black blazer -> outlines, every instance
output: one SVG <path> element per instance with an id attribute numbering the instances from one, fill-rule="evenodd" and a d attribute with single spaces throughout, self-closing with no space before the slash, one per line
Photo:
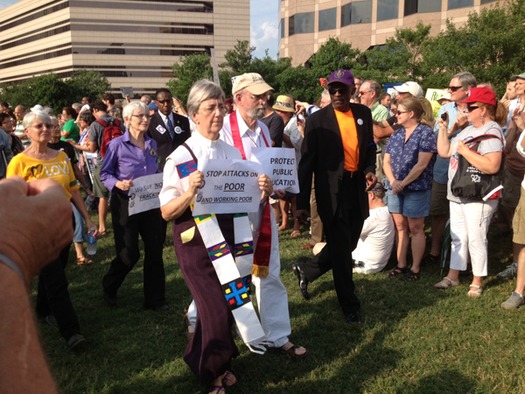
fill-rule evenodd
<path id="1" fill-rule="evenodd" d="M 297 203 L 297 209 L 308 209 L 313 173 L 315 176 L 315 189 L 318 211 L 324 226 L 329 225 L 335 216 L 338 205 L 339 191 L 343 176 L 344 168 L 344 153 L 340 130 L 333 107 L 330 105 L 309 116 L 306 122 L 305 137 L 302 146 L 302 154 L 299 166 L 299 179 L 300 193 Z M 365 191 L 366 185 L 365 175 L 369 172 L 375 173 L 376 153 L 376 145 L 373 139 L 373 128 L 371 112 L 369 108 L 360 104 L 349 104 L 356 121 L 359 151 L 358 180 L 359 206 L 364 219 L 369 216 L 368 198 Z"/>
<path id="2" fill-rule="evenodd" d="M 179 146 L 187 140 L 190 136 L 191 132 L 188 118 L 179 114 L 173 113 L 174 126 L 175 130 L 175 134 L 173 140 L 170 136 L 167 126 L 157 111 L 156 110 L 151 119 L 148 132 L 149 136 L 156 141 L 157 145 L 158 161 L 159 170 L 162 171 L 167 157 Z M 176 132 L 180 130 L 180 133 Z"/>

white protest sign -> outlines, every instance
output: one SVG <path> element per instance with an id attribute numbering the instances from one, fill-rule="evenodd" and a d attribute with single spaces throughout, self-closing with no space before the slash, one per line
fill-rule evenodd
<path id="1" fill-rule="evenodd" d="M 158 173 L 133 179 L 133 185 L 129 191 L 129 203 L 128 208 L 129 212 L 129 216 L 139 213 L 158 208 L 160 207 L 160 202 L 158 196 L 162 188 L 163 182 L 163 173 Z"/>
<path id="2" fill-rule="evenodd" d="M 231 213 L 258 212 L 261 194 L 258 184 L 258 177 L 262 172 L 262 168 L 260 164 L 254 162 L 243 160 L 232 160 L 212 159 L 210 160 L 200 160 L 198 165 L 199 169 L 204 175 L 205 185 L 197 192 L 193 212 L 194 216 L 213 213 L 218 214 Z"/>
<path id="3" fill-rule="evenodd" d="M 269 149 L 264 147 L 262 148 L 251 148 L 251 159 L 257 161 L 262 165 L 264 173 L 270 177 L 272 181 L 274 189 L 279 189 L 287 191 L 291 193 L 298 194 L 299 190 L 297 170 L 297 163 L 294 149 L 286 148 L 273 148 Z"/>

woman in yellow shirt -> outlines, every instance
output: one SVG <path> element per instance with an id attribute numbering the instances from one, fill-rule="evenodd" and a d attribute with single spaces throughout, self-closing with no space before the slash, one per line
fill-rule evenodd
<path id="1" fill-rule="evenodd" d="M 59 183 L 67 196 L 81 213 L 85 220 L 88 229 L 96 229 L 89 216 L 79 190 L 79 185 L 68 157 L 64 152 L 51 149 L 47 146 L 51 136 L 52 124 L 50 117 L 45 112 L 31 112 L 24 117 L 23 124 L 31 144 L 21 153 L 16 156 L 16 160 L 11 161 L 7 169 L 7 177 L 14 176 L 19 176 L 28 181 L 47 178 L 53 179 Z M 68 292 L 68 283 L 64 270 L 67 260 L 72 239 L 67 247 L 63 249 L 57 259 L 43 269 L 39 276 L 38 292 L 36 304 L 36 311 L 39 318 L 52 325 L 57 325 L 61 334 L 71 350 L 86 341 L 80 332 L 79 323 Z M 34 220 L 40 220 L 36 216 Z"/>

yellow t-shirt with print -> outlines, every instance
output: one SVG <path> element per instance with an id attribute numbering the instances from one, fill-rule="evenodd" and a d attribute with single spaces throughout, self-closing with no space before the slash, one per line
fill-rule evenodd
<path id="1" fill-rule="evenodd" d="M 70 160 L 66 153 L 61 150 L 55 158 L 48 160 L 42 160 L 31 157 L 21 153 L 13 157 L 8 166 L 7 171 L 7 177 L 17 175 L 23 178 L 27 181 L 50 178 L 58 182 L 64 190 L 70 201 L 72 196 L 71 192 L 79 189 L 79 185 L 74 173 Z"/>

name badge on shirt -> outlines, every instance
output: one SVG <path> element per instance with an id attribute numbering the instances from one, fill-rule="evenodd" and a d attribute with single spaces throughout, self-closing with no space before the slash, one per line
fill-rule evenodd
<path id="1" fill-rule="evenodd" d="M 161 134 L 163 134 L 168 130 L 161 125 L 158 125 L 156 128 L 156 130 Z"/>

